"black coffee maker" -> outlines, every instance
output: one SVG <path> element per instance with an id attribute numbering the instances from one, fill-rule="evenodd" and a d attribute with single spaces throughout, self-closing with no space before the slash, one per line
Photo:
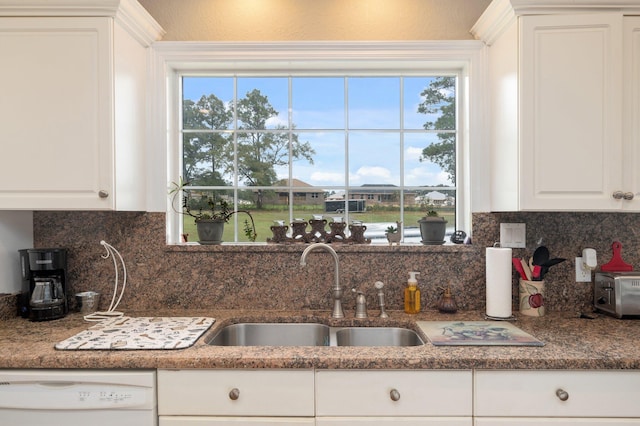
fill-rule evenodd
<path id="1" fill-rule="evenodd" d="M 22 317 L 37 321 L 51 320 L 64 317 L 68 312 L 67 289 L 67 281 L 66 277 L 67 267 L 67 250 L 62 248 L 55 248 L 51 249 L 19 249 L 22 275 L 22 289 L 18 304 L 19 313 Z"/>

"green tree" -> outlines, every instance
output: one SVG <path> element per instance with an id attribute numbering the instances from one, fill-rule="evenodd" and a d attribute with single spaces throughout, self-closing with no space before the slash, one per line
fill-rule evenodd
<path id="1" fill-rule="evenodd" d="M 277 125 L 269 129 L 269 133 L 261 131 L 267 129 L 267 121 L 278 117 L 278 112 L 270 103 L 267 97 L 261 94 L 260 90 L 254 89 L 247 93 L 245 98 L 238 100 L 236 111 L 239 122 L 237 144 L 238 171 L 239 175 L 248 186 L 269 186 L 275 183 L 277 179 L 275 167 L 287 165 L 291 161 L 305 159 L 312 165 L 315 152 L 309 143 L 300 141 L 297 134 L 288 132 L 287 126 Z M 256 205 L 258 209 L 263 207 L 264 192 L 258 189 L 257 194 Z M 289 158 L 289 145 L 291 141 L 291 158 Z"/>
<path id="2" fill-rule="evenodd" d="M 424 100 L 418 107 L 418 112 L 425 114 L 437 114 L 437 120 L 429 121 L 423 125 L 426 130 L 456 130 L 455 77 L 436 77 L 421 94 Z M 431 144 L 423 149 L 420 161 L 431 161 L 447 172 L 452 183 L 455 184 L 456 178 L 456 137 L 455 132 L 437 132 L 439 141 Z"/>
<path id="3" fill-rule="evenodd" d="M 229 152 L 229 139 L 227 134 L 204 132 L 185 133 L 183 143 L 183 178 L 193 185 L 225 185 L 222 173 L 228 166 L 230 159 Z M 218 98 L 212 94 L 208 96 L 203 96 L 196 102 L 189 100 L 183 101 L 183 123 L 185 129 L 200 130 L 214 130 L 227 129 L 232 119 L 232 111 Z"/>

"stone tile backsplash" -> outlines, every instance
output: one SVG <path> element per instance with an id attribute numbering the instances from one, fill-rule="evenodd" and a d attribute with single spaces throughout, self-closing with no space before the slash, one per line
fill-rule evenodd
<path id="1" fill-rule="evenodd" d="M 166 246 L 165 241 L 165 215 L 161 213 L 129 212 L 34 212 L 34 247 L 66 247 L 69 251 L 69 274 L 70 294 L 93 289 L 102 294 L 100 309 L 107 309 L 113 295 L 114 275 L 112 260 L 102 258 L 107 253 L 99 241 L 104 240 L 116 247 L 125 259 L 128 275 L 127 288 L 118 309 L 127 310 L 211 308 L 232 309 L 237 307 L 277 310 L 297 308 L 330 309 L 334 264 L 327 253 L 311 253 L 307 267 L 298 266 L 304 245 L 218 246 Z M 377 280 L 385 282 L 387 309 L 402 310 L 402 298 L 409 271 L 418 271 L 424 309 L 434 309 L 442 288 L 449 284 L 461 310 L 483 310 L 485 305 L 484 249 L 499 240 L 500 222 L 524 222 L 527 227 L 527 249 L 514 249 L 514 256 L 529 256 L 540 243 L 550 248 L 552 257 L 568 258 L 566 262 L 552 268 L 546 279 L 547 309 L 551 311 L 578 311 L 590 309 L 592 301 L 592 284 L 575 282 L 575 259 L 586 246 L 597 250 L 599 266 L 611 259 L 611 243 L 616 240 L 623 244 L 623 257 L 628 264 L 640 265 L 639 245 L 640 215 L 627 213 L 568 213 L 477 213 L 473 215 L 473 245 L 401 247 L 344 245 L 335 247 L 339 255 L 346 314 L 353 314 L 355 297 L 349 289 L 358 288 L 366 293 L 370 316 L 376 312 L 377 299 L 373 286 Z M 514 311 L 517 303 L 517 277 L 514 270 Z"/>

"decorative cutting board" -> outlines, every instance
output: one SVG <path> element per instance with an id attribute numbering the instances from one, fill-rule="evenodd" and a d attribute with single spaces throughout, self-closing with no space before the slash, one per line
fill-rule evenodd
<path id="1" fill-rule="evenodd" d="M 417 321 L 418 325 L 427 336 L 433 345 L 438 346 L 456 345 L 461 346 L 476 346 L 480 345 L 497 346 L 544 346 L 544 343 L 510 323 L 499 321 Z"/>
<path id="2" fill-rule="evenodd" d="M 182 349 L 192 346 L 203 333 L 215 322 L 215 318 L 201 317 L 121 317 L 104 320 L 86 330 L 56 344 L 55 348 L 61 350 L 123 350 L 146 349 Z"/>

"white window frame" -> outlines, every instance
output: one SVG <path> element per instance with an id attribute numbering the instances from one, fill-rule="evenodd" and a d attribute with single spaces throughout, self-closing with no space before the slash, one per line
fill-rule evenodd
<path id="1" fill-rule="evenodd" d="M 150 188 L 148 201 L 149 211 L 165 211 L 167 215 L 167 244 L 180 244 L 180 218 L 171 208 L 167 191 L 171 183 L 179 181 L 180 167 L 180 140 L 177 126 L 180 115 L 179 75 L 184 72 L 206 72 L 212 70 L 243 72 L 257 69 L 278 71 L 290 70 L 298 75 L 323 70 L 339 69 L 346 71 L 387 71 L 444 72 L 456 70 L 460 73 L 458 98 L 461 100 L 458 113 L 459 135 L 457 159 L 459 165 L 456 180 L 458 198 L 456 214 L 461 218 L 459 227 L 471 233 L 471 211 L 483 211 L 488 183 L 488 167 L 488 151 L 483 133 L 484 128 L 483 103 L 485 98 L 484 71 L 484 45 L 478 41 L 368 42 L 281 42 L 265 43 L 223 42 L 160 42 L 153 45 L 149 121 L 149 182 L 153 183 Z M 473 197 L 484 193 L 484 197 Z M 157 165 L 165 165 L 161 170 Z"/>

